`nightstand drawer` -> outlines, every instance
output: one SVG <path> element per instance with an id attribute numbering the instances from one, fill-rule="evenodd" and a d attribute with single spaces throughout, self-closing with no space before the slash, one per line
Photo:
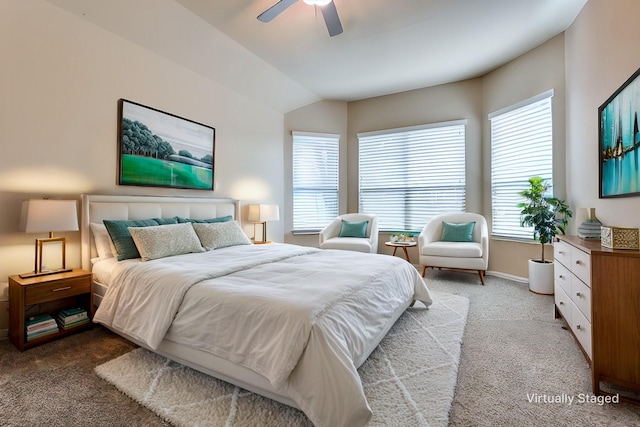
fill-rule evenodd
<path id="1" fill-rule="evenodd" d="M 90 292 L 90 276 L 82 277 L 35 285 L 30 286 L 25 289 L 25 305 L 31 305 L 61 299 L 67 297 Z"/>

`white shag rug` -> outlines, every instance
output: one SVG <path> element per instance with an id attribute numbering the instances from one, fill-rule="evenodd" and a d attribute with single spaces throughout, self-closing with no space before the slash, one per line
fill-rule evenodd
<path id="1" fill-rule="evenodd" d="M 446 426 L 455 389 L 461 344 L 468 312 L 469 300 L 461 296 L 434 292 L 434 303 L 427 311 L 420 302 L 405 312 L 359 370 L 366 396 L 374 414 L 370 426 Z M 115 386 L 121 391 L 174 426 L 236 426 L 295 427 L 312 425 L 301 411 L 244 390 L 139 348 L 95 368 L 97 375 Z"/>

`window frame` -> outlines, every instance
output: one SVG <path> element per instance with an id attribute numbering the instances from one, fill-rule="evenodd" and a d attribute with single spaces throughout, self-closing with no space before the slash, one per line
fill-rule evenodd
<path id="1" fill-rule="evenodd" d="M 419 233 L 430 218 L 440 213 L 457 209 L 434 207 L 432 194 L 439 191 L 447 201 L 455 200 L 454 204 L 462 212 L 466 210 L 466 119 L 457 120 L 368 132 L 358 133 L 358 207 L 360 213 L 376 213 L 379 217 L 380 232 L 400 232 Z M 425 167 L 426 162 L 442 164 L 442 153 L 447 154 L 444 144 L 453 142 L 460 148 L 451 158 L 460 168 L 450 168 L 446 173 L 438 175 L 435 171 L 430 178 L 424 171 L 436 170 L 432 167 Z M 380 168 L 388 167 L 385 173 L 396 178 L 395 182 L 374 185 L 366 183 L 367 177 L 380 173 Z M 370 147 L 362 147 L 367 144 L 375 144 L 382 145 L 385 141 L 389 141 L 386 155 L 371 154 L 371 158 L 364 160 L 366 155 L 379 152 Z M 399 197 L 405 208 L 394 212 L 388 208 L 394 198 Z M 393 148 L 402 148 L 407 167 L 399 159 L 400 155 L 393 152 Z M 373 193 L 377 188 L 379 192 L 386 191 L 386 196 L 378 195 L 379 201 L 372 201 L 376 197 Z M 458 180 L 455 185 L 445 181 L 449 179 Z M 367 192 L 371 192 L 373 196 L 368 198 L 363 195 Z M 461 197 L 451 196 L 455 190 Z M 451 137 L 452 132 L 458 132 L 457 136 Z M 387 205 L 386 209 L 380 209 L 380 205 Z M 373 202 L 379 206 L 371 208 Z M 402 186 L 401 179 L 407 184 Z M 416 144 L 427 144 L 422 147 Z"/>
<path id="2" fill-rule="evenodd" d="M 331 221 L 339 215 L 340 201 L 340 134 L 298 131 L 292 131 L 292 234 L 314 234 L 319 232 Z M 313 144 L 313 138 L 318 142 L 327 144 L 330 143 L 336 145 L 331 148 L 330 153 L 325 152 L 324 155 L 328 155 L 335 159 L 335 163 L 329 163 L 322 165 L 317 165 L 317 168 L 327 167 L 331 167 L 335 172 L 333 185 L 329 186 L 326 174 L 321 181 L 315 183 L 316 186 L 311 185 L 302 187 L 311 194 L 316 194 L 316 197 L 328 192 L 336 194 L 333 200 L 335 204 L 335 208 L 329 210 L 323 214 L 320 212 L 316 212 L 316 221 L 312 225 L 312 221 L 301 221 L 303 224 L 296 226 L 296 219 L 300 214 L 296 208 L 297 178 L 296 180 L 297 164 L 296 153 L 298 144 L 302 142 L 296 138 L 304 138 L 308 148 Z M 309 166 L 311 160 L 307 159 L 304 166 Z"/>
<path id="3" fill-rule="evenodd" d="M 513 241 L 534 242 L 533 227 L 521 227 L 520 222 L 520 209 L 516 204 L 524 200 L 518 193 L 529 187 L 528 179 L 533 176 L 540 176 L 553 185 L 553 153 L 554 149 L 553 104 L 554 89 L 551 89 L 540 94 L 496 111 L 487 115 L 490 122 L 490 156 L 491 229 L 490 234 L 492 239 Z M 517 130 L 508 135 L 511 141 L 516 140 L 516 144 L 507 145 L 507 137 L 495 138 L 503 130 L 495 128 L 500 126 L 499 122 L 513 122 L 528 123 L 536 119 L 535 114 L 546 113 L 544 128 L 536 130 L 536 134 L 529 133 L 525 137 L 516 135 Z M 500 162 L 505 162 L 506 152 L 518 152 L 518 157 L 511 160 L 511 168 L 515 172 L 508 177 L 503 176 L 508 173 Z"/>

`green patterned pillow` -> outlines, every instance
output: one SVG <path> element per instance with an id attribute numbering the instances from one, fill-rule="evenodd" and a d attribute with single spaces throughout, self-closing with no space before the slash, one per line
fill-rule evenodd
<path id="1" fill-rule="evenodd" d="M 130 232 L 143 261 L 147 261 L 160 258 L 182 254 L 203 252 L 204 250 L 193 227 L 189 222 L 182 224 L 173 224 L 143 227 L 128 227 Z"/>
<path id="2" fill-rule="evenodd" d="M 234 221 L 226 221 L 228 222 L 210 223 L 192 223 L 193 227 L 203 247 L 207 250 L 211 250 L 238 245 L 250 245 L 251 242 L 239 225 Z"/>
<path id="3" fill-rule="evenodd" d="M 137 249 L 129 231 L 127 227 L 140 227 L 155 226 L 159 225 L 157 221 L 153 219 L 148 219 L 144 220 L 104 220 L 103 222 L 116 249 L 118 261 L 135 258 L 140 258 L 140 254 Z"/>
<path id="4" fill-rule="evenodd" d="M 462 223 L 451 223 L 443 221 L 442 223 L 443 227 L 441 241 L 454 242 L 473 242 L 473 233 L 475 226 L 476 222 Z"/>
<path id="5" fill-rule="evenodd" d="M 366 233 L 368 224 L 369 221 L 354 222 L 342 220 L 341 229 L 338 237 L 348 237 L 365 238 L 367 237 Z"/>

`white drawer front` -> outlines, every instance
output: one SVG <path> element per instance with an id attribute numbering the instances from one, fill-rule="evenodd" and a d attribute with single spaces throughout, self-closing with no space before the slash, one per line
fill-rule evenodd
<path id="1" fill-rule="evenodd" d="M 577 307 L 574 304 L 572 307 L 572 314 L 571 327 L 573 332 L 577 338 L 582 347 L 585 351 L 590 359 L 592 359 L 592 350 L 591 329 L 591 325 L 585 317 Z"/>
<path id="2" fill-rule="evenodd" d="M 586 285 L 590 287 L 590 274 L 591 270 L 590 261 L 590 255 L 576 248 L 572 248 L 571 255 L 572 262 L 571 265 L 571 269 L 574 274 L 583 281 Z"/>
<path id="3" fill-rule="evenodd" d="M 571 268 L 571 254 L 572 246 L 562 241 L 558 241 L 553 244 L 554 248 L 554 258 L 562 264 L 568 268 Z"/>
<path id="4" fill-rule="evenodd" d="M 561 287 L 556 283 L 554 287 L 554 293 L 555 303 L 568 325 L 571 327 L 571 317 L 572 311 L 570 299 Z"/>
<path id="5" fill-rule="evenodd" d="M 572 290 L 572 274 L 565 266 L 558 262 L 554 262 L 554 283 L 561 286 L 564 291 L 569 295 Z"/>
<path id="6" fill-rule="evenodd" d="M 589 287 L 588 287 L 578 279 L 574 277 L 572 281 L 572 290 L 570 296 L 572 300 L 589 322 L 591 322 L 591 292 Z"/>

